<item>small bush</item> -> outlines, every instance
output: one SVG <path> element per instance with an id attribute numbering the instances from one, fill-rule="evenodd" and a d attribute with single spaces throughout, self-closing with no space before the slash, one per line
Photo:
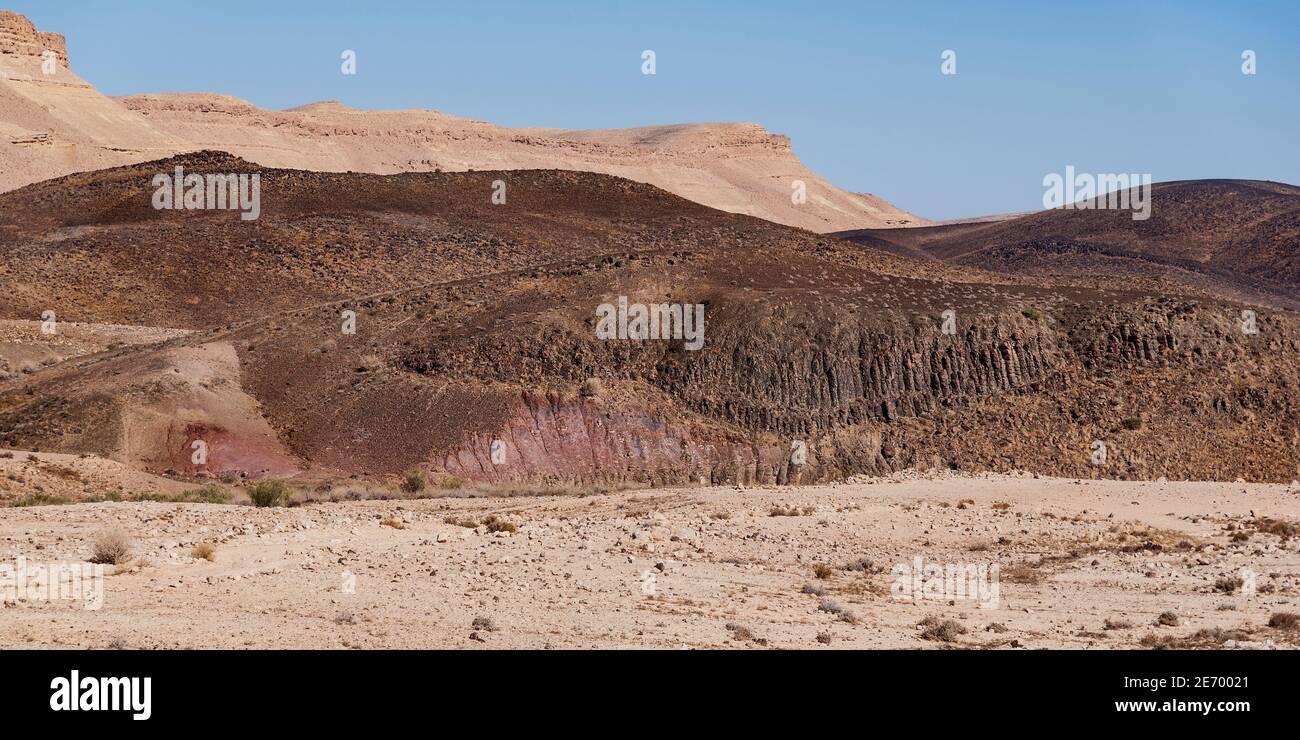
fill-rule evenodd
<path id="1" fill-rule="evenodd" d="M 178 502 L 186 502 L 216 504 L 228 503 L 231 498 L 231 493 L 220 485 L 210 484 L 182 493 L 178 498 Z"/>
<path id="2" fill-rule="evenodd" d="M 1156 623 L 1157 625 L 1166 626 L 1180 626 L 1180 619 L 1176 613 L 1170 611 L 1166 611 L 1158 616 Z"/>
<path id="3" fill-rule="evenodd" d="M 489 532 L 505 532 L 512 533 L 517 532 L 517 525 L 509 521 L 500 518 L 495 515 L 490 515 L 482 522 Z"/>
<path id="4" fill-rule="evenodd" d="M 405 522 L 395 517 L 387 517 L 381 521 L 381 525 L 400 530 L 408 528 Z"/>
<path id="5" fill-rule="evenodd" d="M 1031 320 L 1038 320 L 1043 315 L 1036 308 L 1030 307 L 1022 310 L 1022 315 Z"/>
<path id="6" fill-rule="evenodd" d="M 817 579 L 828 579 L 835 573 L 835 569 L 828 565 L 823 563 L 818 563 L 813 566 L 813 573 Z"/>
<path id="7" fill-rule="evenodd" d="M 1295 613 L 1287 612 L 1277 612 L 1272 615 L 1268 623 L 1268 627 L 1280 629 L 1295 629 L 1300 628 L 1300 616 Z"/>
<path id="8" fill-rule="evenodd" d="M 580 389 L 580 394 L 584 397 L 590 398 L 603 396 L 604 391 L 603 384 L 600 378 L 592 377 L 585 380 Z"/>
<path id="9" fill-rule="evenodd" d="M 72 503 L 72 500 L 66 497 L 41 493 L 29 493 L 13 501 L 10 505 L 14 507 L 23 507 L 57 505 L 64 505 Z"/>
<path id="10" fill-rule="evenodd" d="M 458 490 L 464 487 L 464 482 L 462 479 L 453 476 L 444 478 L 439 481 L 439 488 L 446 490 Z"/>
<path id="11" fill-rule="evenodd" d="M 490 617 L 482 616 L 476 616 L 471 625 L 473 630 L 481 630 L 489 632 L 496 632 L 498 628 L 495 623 Z"/>
<path id="12" fill-rule="evenodd" d="M 823 596 L 826 594 L 826 590 L 822 587 L 814 584 L 806 584 L 801 588 L 801 593 L 810 595 Z"/>
<path id="13" fill-rule="evenodd" d="M 843 566 L 843 570 L 847 571 L 864 573 L 869 574 L 877 574 L 883 572 L 883 567 L 877 566 L 870 558 L 860 557 L 851 561 Z"/>
<path id="14" fill-rule="evenodd" d="M 811 516 L 816 510 L 812 507 L 806 507 L 800 508 L 792 506 L 787 508 L 778 505 L 772 507 L 769 513 L 769 517 L 786 517 Z"/>
<path id="15" fill-rule="evenodd" d="M 967 630 L 964 626 L 953 620 L 941 620 L 936 617 L 928 617 L 917 625 L 923 627 L 920 638 L 931 641 L 951 642 L 956 640 L 959 635 L 966 634 Z"/>
<path id="16" fill-rule="evenodd" d="M 248 488 L 248 494 L 254 505 L 261 508 L 283 506 L 287 504 L 292 493 L 288 485 L 278 480 L 266 480 L 254 484 Z"/>
<path id="17" fill-rule="evenodd" d="M 1142 429 L 1144 424 L 1143 420 L 1139 417 L 1126 417 L 1121 422 L 1122 427 L 1127 430 L 1134 431 Z"/>
<path id="18" fill-rule="evenodd" d="M 727 623 L 725 626 L 732 634 L 733 639 L 740 641 L 752 641 L 756 639 L 756 636 L 751 629 L 743 625 L 735 623 Z"/>
<path id="19" fill-rule="evenodd" d="M 214 545 L 210 543 L 197 543 L 191 550 L 191 557 L 198 559 L 206 560 L 211 562 L 215 561 L 215 557 L 216 549 Z"/>
<path id="20" fill-rule="evenodd" d="M 124 563 L 130 558 L 132 547 L 130 539 L 120 532 L 113 532 L 102 535 L 95 543 L 92 556 L 89 562 L 96 564 L 111 564 L 116 565 Z"/>
<path id="21" fill-rule="evenodd" d="M 1104 623 L 1103 629 L 1108 630 L 1113 630 L 1132 629 L 1134 626 L 1132 622 L 1125 620 L 1114 620 L 1107 618 Z"/>
<path id="22" fill-rule="evenodd" d="M 428 481 L 424 472 L 417 468 L 411 468 L 403 473 L 403 481 L 401 485 L 402 490 L 408 493 L 413 494 L 419 493 L 427 487 Z"/>
<path id="23" fill-rule="evenodd" d="M 1214 587 L 1216 591 L 1227 593 L 1233 593 L 1240 589 L 1244 584 L 1244 580 L 1238 575 L 1233 577 L 1222 577 L 1216 580 Z"/>
<path id="24" fill-rule="evenodd" d="M 833 614 L 841 614 L 844 610 L 842 605 L 835 601 L 830 599 L 824 599 L 819 603 L 818 610 L 821 611 Z"/>

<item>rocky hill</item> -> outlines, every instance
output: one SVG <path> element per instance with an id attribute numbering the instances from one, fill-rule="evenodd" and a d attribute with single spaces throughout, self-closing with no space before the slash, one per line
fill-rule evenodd
<path id="1" fill-rule="evenodd" d="M 1300 461 L 1300 326 L 1294 313 L 1259 308 L 1254 332 L 1242 331 L 1243 305 L 1194 291 L 1149 291 L 1141 284 L 1093 287 L 1046 277 L 1010 278 L 938 261 L 925 262 L 696 204 L 645 184 L 599 174 L 549 170 L 377 175 L 271 170 L 216 152 L 50 180 L 0 197 L 0 318 L 38 319 L 48 309 L 65 320 L 194 329 L 158 344 L 115 347 L 21 375 L 0 386 L 0 445 L 63 452 L 92 451 L 147 470 L 230 475 L 394 475 L 415 466 L 436 477 L 491 481 L 802 482 L 914 467 L 1037 471 L 1075 477 L 1293 479 Z M 261 218 L 245 222 L 235 212 L 154 210 L 151 177 L 179 166 L 192 173 L 260 173 Z M 631 302 L 704 306 L 703 344 L 597 338 L 599 307 L 622 297 Z M 507 203 L 491 202 L 496 181 L 507 183 Z M 206 462 L 193 463 L 194 441 L 208 445 Z"/>

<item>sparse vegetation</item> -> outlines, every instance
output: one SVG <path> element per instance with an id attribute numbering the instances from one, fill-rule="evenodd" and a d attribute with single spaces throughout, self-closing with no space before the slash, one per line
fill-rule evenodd
<path id="1" fill-rule="evenodd" d="M 1200 649 L 1221 647 L 1230 640 L 1241 641 L 1250 640 L 1252 636 L 1249 631 L 1238 629 L 1225 629 L 1216 627 L 1211 629 L 1202 629 L 1191 635 L 1185 636 L 1149 634 L 1143 637 L 1138 643 L 1143 646 L 1154 649 Z"/>
<path id="2" fill-rule="evenodd" d="M 473 620 L 471 625 L 472 629 L 490 632 L 496 632 L 498 628 L 494 621 L 490 617 L 484 616 L 476 616 Z"/>
<path id="3" fill-rule="evenodd" d="M 121 532 L 110 532 L 103 535 L 94 543 L 92 556 L 88 562 L 96 564 L 107 564 L 118 565 L 127 562 L 131 556 L 132 548 L 131 540 Z"/>
<path id="4" fill-rule="evenodd" d="M 801 588 L 801 593 L 809 595 L 822 596 L 826 594 L 825 588 L 814 584 L 806 584 Z"/>
<path id="5" fill-rule="evenodd" d="M 582 385 L 580 391 L 580 396 L 588 398 L 601 397 L 604 393 L 604 389 L 602 381 L 598 378 L 594 377 L 590 377 L 585 380 Z"/>
<path id="6" fill-rule="evenodd" d="M 771 508 L 769 514 L 770 517 L 787 517 L 810 516 L 815 512 L 815 507 L 806 507 L 800 508 L 792 506 L 790 507 L 784 507 L 780 505 L 776 505 Z"/>
<path id="7" fill-rule="evenodd" d="M 859 557 L 842 566 L 844 571 L 857 572 L 868 574 L 878 574 L 884 571 L 883 567 L 877 566 L 870 558 L 864 557 Z"/>
<path id="8" fill-rule="evenodd" d="M 1140 417 L 1126 417 L 1121 422 L 1121 426 L 1125 429 L 1131 431 L 1142 430 L 1144 423 Z"/>
<path id="9" fill-rule="evenodd" d="M 1276 612 L 1270 618 L 1268 624 L 1270 628 L 1291 630 L 1300 629 L 1300 615 L 1289 612 Z"/>
<path id="10" fill-rule="evenodd" d="M 943 620 L 931 615 L 917 625 L 923 628 L 920 635 L 922 639 L 941 642 L 954 642 L 959 636 L 967 633 L 967 628 L 954 620 Z"/>
<path id="11" fill-rule="evenodd" d="M 1178 615 L 1170 610 L 1162 613 L 1157 617 L 1156 624 L 1160 626 L 1180 626 L 1180 619 Z"/>
<path id="12" fill-rule="evenodd" d="M 253 504 L 260 508 L 283 506 L 287 504 L 292 494 L 291 490 L 287 484 L 278 480 L 264 480 L 256 483 L 248 487 L 247 492 Z"/>
<path id="13" fill-rule="evenodd" d="M 399 518 L 390 516 L 381 520 L 381 525 L 395 529 L 402 530 L 407 528 L 406 522 Z"/>
<path id="14" fill-rule="evenodd" d="M 1115 630 L 1122 630 L 1131 629 L 1135 626 L 1131 621 L 1120 619 L 1113 619 L 1107 618 L 1104 623 L 1103 629 L 1108 631 Z"/>
<path id="15" fill-rule="evenodd" d="M 400 488 L 407 493 L 412 494 L 417 494 L 424 490 L 428 484 L 428 480 L 424 471 L 418 468 L 411 468 L 403 473 L 403 480 Z"/>
<path id="16" fill-rule="evenodd" d="M 489 532 L 495 533 L 499 532 L 516 533 L 518 528 L 516 524 L 495 515 L 490 515 L 484 520 L 483 524 Z"/>
<path id="17" fill-rule="evenodd" d="M 812 571 L 815 577 L 819 579 L 828 579 L 835 573 L 835 569 L 824 563 L 819 563 L 814 565 Z"/>
<path id="18" fill-rule="evenodd" d="M 1040 311 L 1032 306 L 1021 310 L 1022 315 L 1029 319 L 1034 320 L 1040 319 L 1042 315 Z"/>
<path id="19" fill-rule="evenodd" d="M 13 501 L 10 505 L 14 507 L 46 506 L 50 505 L 64 505 L 73 503 L 72 499 L 63 496 L 51 495 L 38 492 L 26 494 Z"/>
<path id="20" fill-rule="evenodd" d="M 216 547 L 210 543 L 205 542 L 194 545 L 190 554 L 192 558 L 206 560 L 211 562 L 215 561 Z"/>
<path id="21" fill-rule="evenodd" d="M 818 609 L 819 611 L 826 612 L 833 614 L 839 614 L 844 611 L 844 607 L 832 599 L 823 599 L 819 604 Z"/>
<path id="22" fill-rule="evenodd" d="M 1230 577 L 1221 577 L 1215 581 L 1214 590 L 1225 593 L 1233 593 L 1239 590 L 1245 584 L 1241 576 L 1232 576 Z"/>

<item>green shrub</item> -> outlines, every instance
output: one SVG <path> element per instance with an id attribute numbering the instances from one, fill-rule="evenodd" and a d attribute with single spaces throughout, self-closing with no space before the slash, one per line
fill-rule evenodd
<path id="1" fill-rule="evenodd" d="M 401 487 L 403 491 L 413 494 L 418 493 L 424 490 L 428 483 L 427 477 L 423 471 L 417 468 L 411 468 L 404 472 L 403 477 L 403 481 Z"/>
<path id="2" fill-rule="evenodd" d="M 258 507 L 275 507 L 287 504 L 292 493 L 288 485 L 278 480 L 264 480 L 249 486 L 248 494 L 254 505 Z"/>

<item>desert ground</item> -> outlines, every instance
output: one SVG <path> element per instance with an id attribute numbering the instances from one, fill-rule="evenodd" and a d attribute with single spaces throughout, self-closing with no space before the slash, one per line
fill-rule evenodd
<path id="1" fill-rule="evenodd" d="M 1282 614 L 1300 612 L 1300 550 L 1293 532 L 1300 509 L 1300 486 L 1289 485 L 1052 479 L 1026 475 L 903 474 L 814 487 L 710 487 L 622 491 L 589 495 L 488 497 L 453 491 L 429 498 L 310 503 L 287 508 L 141 502 L 0 508 L 0 562 L 85 562 L 106 534 L 125 534 L 132 551 L 119 564 L 106 566 L 103 607 L 91 611 L 78 601 L 7 600 L 0 612 L 0 646 L 8 648 L 724 648 L 769 649 L 900 648 L 1099 649 L 1167 647 L 1294 648 L 1300 633 Z M 920 556 L 926 563 L 998 563 L 997 601 L 902 599 L 891 592 L 895 566 Z M 41 465 L 17 456 L 0 461 L 11 467 Z"/>

